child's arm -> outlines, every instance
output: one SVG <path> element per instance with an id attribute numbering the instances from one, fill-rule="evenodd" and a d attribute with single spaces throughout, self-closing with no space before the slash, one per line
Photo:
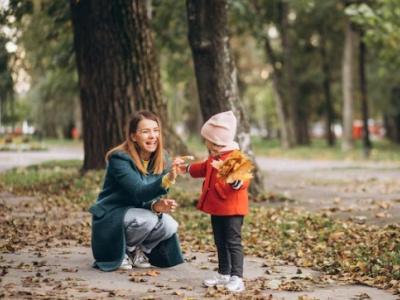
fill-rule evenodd
<path id="1" fill-rule="evenodd" d="M 209 160 L 205 160 L 204 162 L 197 162 L 187 165 L 186 170 L 188 174 L 190 174 L 191 177 L 196 178 L 202 178 L 206 176 L 207 170 L 207 165 L 209 165 Z"/>

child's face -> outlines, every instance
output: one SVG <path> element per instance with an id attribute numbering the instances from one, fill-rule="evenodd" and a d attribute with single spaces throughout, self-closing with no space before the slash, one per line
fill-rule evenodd
<path id="1" fill-rule="evenodd" d="M 224 146 L 217 145 L 208 140 L 205 140 L 205 144 L 207 148 L 210 152 L 212 156 L 216 156 L 219 155 L 219 150 Z"/>

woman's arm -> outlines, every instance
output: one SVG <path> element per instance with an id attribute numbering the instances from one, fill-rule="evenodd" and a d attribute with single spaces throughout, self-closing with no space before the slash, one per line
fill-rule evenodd
<path id="1" fill-rule="evenodd" d="M 156 180 L 150 183 L 145 183 L 142 178 L 142 175 L 134 165 L 133 160 L 131 160 L 127 154 L 114 153 L 110 156 L 108 169 L 113 176 L 124 189 L 137 200 L 143 203 L 151 200 L 168 193 L 168 190 L 162 186 L 162 179 L 163 175 L 161 173 Z"/>

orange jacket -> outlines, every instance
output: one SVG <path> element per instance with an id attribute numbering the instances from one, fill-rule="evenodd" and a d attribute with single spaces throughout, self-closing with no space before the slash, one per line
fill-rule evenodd
<path id="1" fill-rule="evenodd" d="M 245 215 L 249 214 L 248 193 L 247 189 L 250 183 L 250 180 L 245 181 L 240 189 L 234 190 L 231 185 L 227 183 L 222 179 L 217 178 L 217 170 L 210 164 L 217 159 L 210 155 L 206 161 L 191 164 L 189 170 L 190 175 L 194 178 L 200 178 L 205 177 L 202 189 L 202 194 L 198 203 L 197 209 L 210 214 L 220 216 L 241 215 Z M 225 160 L 231 152 L 231 151 L 221 155 L 218 159 Z"/>

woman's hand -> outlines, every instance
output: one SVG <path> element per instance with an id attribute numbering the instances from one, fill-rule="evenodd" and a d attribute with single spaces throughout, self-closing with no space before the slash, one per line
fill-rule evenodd
<path id="1" fill-rule="evenodd" d="M 182 173 L 181 172 L 181 165 L 184 161 L 181 158 L 177 157 L 176 157 L 172 163 L 170 167 L 170 171 L 169 172 L 168 178 L 170 181 L 174 181 L 176 178 L 178 174 L 184 174 Z"/>
<path id="2" fill-rule="evenodd" d="M 161 199 L 157 200 L 153 207 L 153 208 L 156 212 L 163 213 L 174 212 L 177 205 L 176 201 L 173 199 Z"/>

